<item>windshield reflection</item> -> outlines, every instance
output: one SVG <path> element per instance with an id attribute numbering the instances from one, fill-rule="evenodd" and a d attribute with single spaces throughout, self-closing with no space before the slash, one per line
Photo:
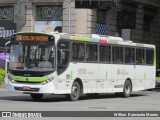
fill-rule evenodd
<path id="1" fill-rule="evenodd" d="M 14 70 L 31 71 L 48 71 L 52 71 L 54 70 L 55 58 L 55 50 L 54 46 L 48 45 L 42 45 L 38 44 L 40 45 L 12 45 L 11 48 L 10 58 L 9 67 L 10 70 Z"/>

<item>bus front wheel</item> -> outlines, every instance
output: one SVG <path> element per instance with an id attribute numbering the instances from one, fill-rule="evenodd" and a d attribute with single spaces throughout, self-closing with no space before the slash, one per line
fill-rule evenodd
<path id="1" fill-rule="evenodd" d="M 80 86 L 78 82 L 76 81 L 75 81 L 72 86 L 71 90 L 71 94 L 67 94 L 66 96 L 68 100 L 73 101 L 77 101 L 79 99 L 80 95 Z"/>
<path id="2" fill-rule="evenodd" d="M 33 99 L 38 100 L 42 99 L 43 95 L 44 94 L 31 94 L 31 96 Z"/>

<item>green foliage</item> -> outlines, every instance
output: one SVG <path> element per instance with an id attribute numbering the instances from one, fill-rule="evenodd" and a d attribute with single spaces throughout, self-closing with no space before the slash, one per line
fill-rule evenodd
<path id="1" fill-rule="evenodd" d="M 2 82 L 5 76 L 6 72 L 6 70 L 0 68 L 0 84 Z"/>

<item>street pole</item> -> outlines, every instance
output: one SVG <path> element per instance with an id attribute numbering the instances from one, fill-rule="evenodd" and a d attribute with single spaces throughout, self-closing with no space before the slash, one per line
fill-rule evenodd
<path id="1" fill-rule="evenodd" d="M 68 33 L 69 35 L 71 30 L 70 29 L 70 22 L 71 12 L 70 14 L 71 10 L 70 12 L 71 6 L 70 5 L 71 1 L 69 0 L 68 1 Z"/>

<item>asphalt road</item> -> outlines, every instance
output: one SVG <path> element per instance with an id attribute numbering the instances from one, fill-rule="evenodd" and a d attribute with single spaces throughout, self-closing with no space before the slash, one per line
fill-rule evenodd
<path id="1" fill-rule="evenodd" d="M 9 92 L 4 90 L 0 91 L 0 111 L 160 111 L 160 89 L 154 89 L 156 90 L 148 91 L 141 91 L 133 93 L 132 93 L 131 97 L 127 98 L 118 97 L 113 94 L 105 94 L 101 95 L 98 97 L 94 98 L 90 98 L 84 95 L 80 97 L 80 100 L 75 102 L 69 101 L 66 100 L 65 95 L 46 95 L 42 100 L 38 101 L 33 100 L 30 96 L 26 94 Z M 143 120 L 150 119 L 152 118 L 147 118 Z M 92 119 L 90 118 L 85 118 L 88 119 Z M 121 119 L 123 118 L 119 118 L 119 120 Z"/>

